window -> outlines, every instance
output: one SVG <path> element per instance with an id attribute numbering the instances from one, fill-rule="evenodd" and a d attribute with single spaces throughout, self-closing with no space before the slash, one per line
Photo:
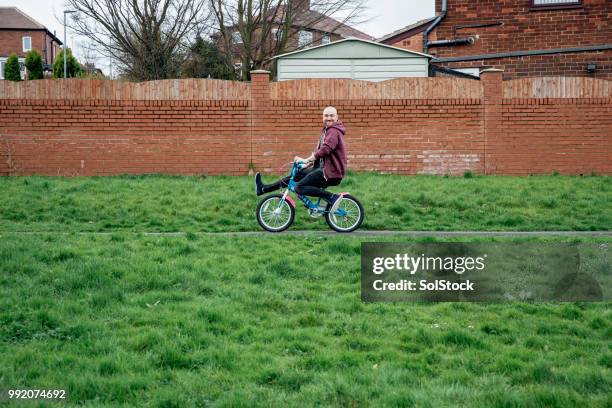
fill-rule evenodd
<path id="1" fill-rule="evenodd" d="M 234 63 L 234 70 L 236 74 L 239 78 L 242 77 L 242 63 Z"/>
<path id="2" fill-rule="evenodd" d="M 25 58 L 18 58 L 20 68 L 21 80 L 25 79 L 26 68 L 25 65 Z M 7 58 L 1 58 L 0 61 L 0 79 L 4 79 L 4 72 Z"/>
<path id="3" fill-rule="evenodd" d="M 232 42 L 235 44 L 242 44 L 243 42 L 240 32 L 237 31 L 232 34 Z"/>
<path id="4" fill-rule="evenodd" d="M 24 52 L 29 51 L 32 49 L 31 41 L 31 37 L 27 36 L 28 37 L 22 37 L 22 42 L 23 50 Z"/>
<path id="5" fill-rule="evenodd" d="M 326 34 L 322 36 L 321 42 L 324 46 L 324 44 L 329 44 L 330 42 L 330 36 L 327 34 Z"/>
<path id="6" fill-rule="evenodd" d="M 572 8 L 581 7 L 583 2 L 580 0 L 530 0 L 530 9 L 553 9 Z"/>
<path id="7" fill-rule="evenodd" d="M 276 39 L 274 40 L 279 41 L 282 39 L 283 32 L 282 29 L 276 28 L 271 29 L 272 39 Z"/>
<path id="8" fill-rule="evenodd" d="M 313 33 L 308 31 L 301 31 L 299 32 L 298 43 L 298 47 L 303 47 L 312 43 L 313 39 Z"/>

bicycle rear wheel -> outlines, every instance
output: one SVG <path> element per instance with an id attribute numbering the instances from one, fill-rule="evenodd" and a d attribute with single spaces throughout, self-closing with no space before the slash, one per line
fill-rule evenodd
<path id="1" fill-rule="evenodd" d="M 364 218 L 364 210 L 362 204 L 356 198 L 349 194 L 343 196 L 337 210 L 334 214 L 326 213 L 325 217 L 328 224 L 332 229 L 338 232 L 351 232 L 359 228 Z"/>

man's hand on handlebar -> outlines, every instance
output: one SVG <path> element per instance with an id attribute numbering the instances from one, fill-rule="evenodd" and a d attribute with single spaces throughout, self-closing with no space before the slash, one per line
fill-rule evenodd
<path id="1" fill-rule="evenodd" d="M 314 162 L 310 157 L 305 159 L 295 155 L 294 160 L 295 163 L 300 162 L 302 163 L 302 168 L 307 168 L 312 166 Z"/>

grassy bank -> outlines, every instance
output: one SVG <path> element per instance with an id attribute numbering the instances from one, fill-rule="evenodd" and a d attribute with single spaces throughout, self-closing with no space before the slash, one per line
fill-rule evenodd
<path id="1" fill-rule="evenodd" d="M 363 304 L 359 299 L 359 240 L 352 237 L 209 237 L 192 233 L 184 237 L 154 237 L 135 234 L 16 234 L 3 232 L 0 238 L 0 382 L 6 388 L 60 388 L 69 391 L 69 405 L 177 407 L 229 406 L 343 406 L 604 407 L 612 404 L 611 358 L 612 314 L 609 303 L 552 304 L 502 303 Z M 146 179 L 135 184 L 176 186 L 197 185 L 198 180 Z M 51 190 L 101 183 L 83 180 L 66 182 L 53 180 Z M 133 185 L 134 181 L 118 179 L 112 185 Z M 608 237 L 580 241 L 612 243 Z"/>
<path id="2" fill-rule="evenodd" d="M 122 230 L 145 231 L 236 231 L 259 230 L 254 213 L 259 198 L 254 195 L 253 177 L 202 177 L 125 176 L 82 178 L 24 177 L 0 178 L 0 231 L 115 231 Z M 367 174 L 350 174 L 340 186 L 329 189 L 333 191 L 350 191 L 363 202 L 367 214 L 362 229 L 444 230 L 612 230 L 612 177 L 569 177 L 559 176 L 503 177 L 493 176 L 463 177 L 409 176 Z M 328 229 L 323 220 L 310 218 L 303 207 L 298 207 L 294 229 Z M 271 183 L 272 176 L 265 179 Z"/>

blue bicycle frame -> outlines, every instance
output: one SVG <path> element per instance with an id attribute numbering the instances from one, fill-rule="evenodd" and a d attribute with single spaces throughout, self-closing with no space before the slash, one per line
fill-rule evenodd
<path id="1" fill-rule="evenodd" d="M 300 162 L 294 162 L 291 169 L 290 178 L 287 188 L 283 194 L 282 199 L 279 203 L 279 208 L 281 207 L 283 202 L 287 199 L 290 203 L 295 209 L 295 205 L 292 200 L 290 196 L 288 196 L 290 190 L 295 193 L 295 187 L 297 183 L 294 179 L 299 170 L 303 169 L 303 162 L 299 161 Z M 322 198 L 319 197 L 316 203 L 312 201 L 307 197 L 296 193 L 297 197 L 303 202 L 308 209 L 313 210 L 319 211 L 325 214 L 329 212 L 327 209 L 321 211 L 319 207 L 321 203 Z M 346 211 L 343 209 L 338 209 L 336 212 L 337 215 L 342 216 L 346 216 Z"/>

